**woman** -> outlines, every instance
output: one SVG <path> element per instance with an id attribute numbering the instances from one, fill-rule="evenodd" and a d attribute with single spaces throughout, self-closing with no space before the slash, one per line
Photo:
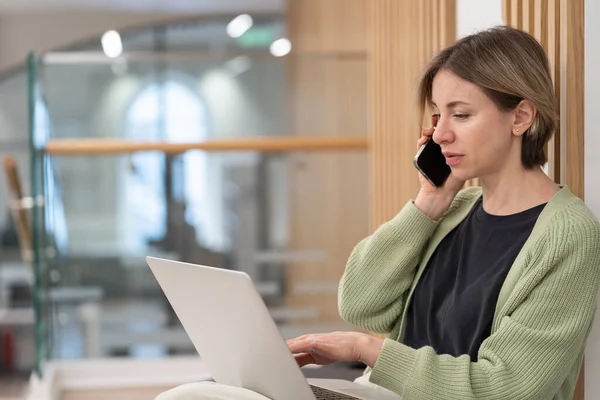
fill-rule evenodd
<path id="1" fill-rule="evenodd" d="M 369 368 L 364 378 L 400 395 L 404 400 L 419 399 L 571 399 L 584 354 L 585 343 L 594 315 L 600 275 L 600 226 L 594 216 L 568 188 L 558 186 L 541 170 L 546 161 L 544 149 L 556 128 L 555 99 L 547 58 L 541 46 L 527 33 L 502 26 L 463 38 L 437 55 L 426 70 L 420 85 L 420 102 L 429 106 L 438 125 L 425 131 L 417 146 L 431 139 L 440 145 L 452 172 L 442 188 L 435 187 L 422 177 L 419 194 L 392 219 L 358 244 L 351 254 L 339 287 L 339 307 L 342 318 L 368 331 L 389 334 L 387 340 L 360 333 L 337 333 L 304 336 L 287 342 L 300 365 L 325 364 L 336 361 L 363 361 Z M 479 177 L 482 187 L 461 190 L 466 180 Z"/>

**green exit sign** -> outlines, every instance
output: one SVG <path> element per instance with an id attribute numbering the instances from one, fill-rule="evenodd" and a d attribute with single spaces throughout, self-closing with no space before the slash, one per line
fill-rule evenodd
<path id="1" fill-rule="evenodd" d="M 254 27 L 249 29 L 242 35 L 236 39 L 238 45 L 243 48 L 260 48 L 269 47 L 272 42 L 278 38 L 275 37 L 275 33 L 272 29 L 261 27 Z"/>

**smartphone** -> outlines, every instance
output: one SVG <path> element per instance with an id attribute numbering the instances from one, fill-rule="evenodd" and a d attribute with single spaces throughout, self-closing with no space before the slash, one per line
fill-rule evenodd
<path id="1" fill-rule="evenodd" d="M 433 185 L 437 187 L 441 187 L 449 176 L 451 172 L 450 168 L 447 164 L 442 152 L 441 148 L 431 137 L 418 151 L 414 158 L 413 163 L 416 169 Z"/>

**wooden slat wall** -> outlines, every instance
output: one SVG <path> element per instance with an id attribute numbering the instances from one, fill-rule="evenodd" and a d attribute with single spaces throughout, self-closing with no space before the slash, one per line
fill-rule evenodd
<path id="1" fill-rule="evenodd" d="M 288 0 L 287 5 L 288 36 L 292 44 L 292 56 L 287 59 L 289 104 L 289 132 L 302 132 L 303 136 L 320 137 L 334 135 L 341 138 L 347 136 L 367 138 L 367 41 L 365 9 L 368 0 Z M 286 277 L 288 283 L 286 305 L 296 308 L 315 307 L 320 315 L 315 319 L 306 319 L 297 322 L 339 322 L 336 288 L 352 248 L 364 237 L 368 235 L 368 153 L 366 147 L 362 151 L 350 152 L 334 151 L 322 154 L 307 152 L 290 155 L 289 172 L 291 219 L 290 251 L 324 250 L 325 260 L 316 262 L 300 261 L 286 263 Z M 299 293 L 296 289 L 305 283 L 330 283 L 331 290 L 318 293 Z"/>
<path id="2" fill-rule="evenodd" d="M 420 134 L 416 109 L 417 85 L 420 74 L 429 59 L 442 48 L 453 42 L 456 37 L 456 1 L 436 0 L 403 1 L 393 0 L 369 0 L 367 10 L 369 29 L 369 102 L 370 119 L 369 124 L 370 140 L 371 230 L 393 217 L 407 200 L 415 196 L 419 188 L 418 177 L 412 163 L 416 148 L 416 141 Z"/>
<path id="3" fill-rule="evenodd" d="M 524 30 L 534 35 L 547 52 L 555 85 L 555 89 L 559 107 L 560 128 L 548 146 L 549 162 L 549 174 L 558 183 L 567 184 L 576 195 L 583 198 L 584 194 L 584 48 L 584 0 L 504 0 L 503 5 L 504 19 L 510 26 Z M 584 370 L 582 369 L 574 399 L 580 400 L 584 399 Z"/>
<path id="4" fill-rule="evenodd" d="M 547 52 L 554 81 L 560 118 L 559 129 L 548 146 L 549 166 L 549 174 L 557 182 L 569 185 L 573 192 L 582 198 L 584 193 L 583 156 L 583 116 L 584 38 L 584 0 L 504 0 L 503 5 L 504 18 L 508 25 L 530 32 L 542 45 Z"/>

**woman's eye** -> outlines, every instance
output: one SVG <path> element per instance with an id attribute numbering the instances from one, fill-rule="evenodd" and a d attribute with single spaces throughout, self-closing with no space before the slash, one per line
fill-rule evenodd
<path id="1" fill-rule="evenodd" d="M 455 114 L 452 116 L 456 119 L 460 120 L 464 120 L 468 118 L 469 116 L 469 114 Z"/>

